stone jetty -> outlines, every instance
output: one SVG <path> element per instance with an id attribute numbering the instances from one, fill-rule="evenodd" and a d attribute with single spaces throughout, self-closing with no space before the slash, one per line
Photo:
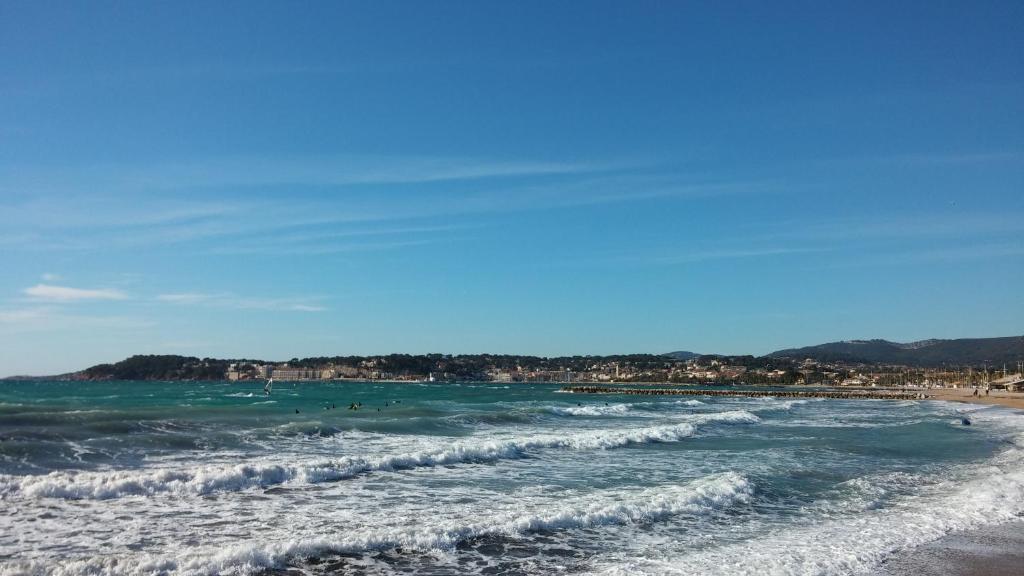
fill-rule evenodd
<path id="1" fill-rule="evenodd" d="M 930 396 L 921 392 L 896 391 L 838 390 L 816 390 L 812 391 L 780 390 L 767 391 L 759 390 L 668 388 L 634 388 L 591 386 L 566 386 L 561 388 L 562 392 L 589 394 L 610 394 L 643 395 L 717 396 L 809 398 L 911 400 L 925 399 Z"/>

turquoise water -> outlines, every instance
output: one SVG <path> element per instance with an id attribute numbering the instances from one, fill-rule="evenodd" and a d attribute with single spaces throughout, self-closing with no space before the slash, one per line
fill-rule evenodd
<path id="1" fill-rule="evenodd" d="M 892 553 L 956 531 L 1014 519 L 1024 512 L 1024 416 L 1011 410 L 928 401 L 861 401 L 688 397 L 591 396 L 560 393 L 557 385 L 495 384 L 277 383 L 268 397 L 259 383 L 97 382 L 6 382 L 0 388 L 0 574 L 208 574 L 285 573 L 332 574 L 871 574 Z"/>

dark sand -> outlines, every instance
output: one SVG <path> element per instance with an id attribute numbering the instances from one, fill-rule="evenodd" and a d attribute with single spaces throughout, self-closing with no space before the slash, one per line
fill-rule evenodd
<path id="1" fill-rule="evenodd" d="M 1024 576 L 1024 520 L 967 532 L 951 534 L 938 540 L 898 554 L 883 564 L 878 576 Z"/>

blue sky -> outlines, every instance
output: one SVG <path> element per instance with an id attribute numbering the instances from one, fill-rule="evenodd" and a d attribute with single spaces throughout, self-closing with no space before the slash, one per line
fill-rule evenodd
<path id="1" fill-rule="evenodd" d="M 735 2 L 139 3 L 4 2 L 0 15 L 0 375 L 62 372 L 143 352 L 282 359 L 295 356 L 405 352 L 568 354 L 689 351 L 760 354 L 784 347 L 855 338 L 915 339 L 1015 335 L 1024 329 L 1024 55 L 1021 2 Z"/>

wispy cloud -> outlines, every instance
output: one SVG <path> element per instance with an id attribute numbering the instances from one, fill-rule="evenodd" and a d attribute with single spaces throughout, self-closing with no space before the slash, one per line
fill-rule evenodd
<path id="1" fill-rule="evenodd" d="M 992 236 L 1024 233 L 1024 222 L 1019 215 L 1001 212 L 962 212 L 951 208 L 945 213 L 886 214 L 882 215 L 824 219 L 814 222 L 790 222 L 777 225 L 779 237 L 839 240 L 853 239 L 858 240 L 928 238 L 942 237 L 947 238 L 961 238 L 975 236 Z"/>
<path id="2" fill-rule="evenodd" d="M 155 299 L 160 302 L 183 305 L 200 305 L 227 308 L 272 311 L 312 312 L 321 312 L 328 309 L 313 299 L 243 297 L 228 293 L 208 293 L 186 292 L 184 293 L 171 293 L 158 295 Z"/>
<path id="3" fill-rule="evenodd" d="M 275 230 L 252 238 L 241 238 L 235 242 L 216 247 L 212 251 L 218 254 L 241 254 L 274 255 L 302 254 L 306 255 L 380 251 L 434 244 L 441 241 L 440 236 L 445 233 L 481 228 L 480 224 L 470 225 L 417 226 L 396 227 L 337 229 L 333 227 L 316 227 L 312 230 L 290 231 Z M 393 239 L 366 242 L 363 238 L 371 239 L 379 237 L 397 237 Z"/>
<path id="4" fill-rule="evenodd" d="M 686 249 L 668 253 L 661 251 L 660 253 L 650 252 L 641 253 L 615 254 L 589 261 L 589 265 L 619 265 L 664 266 L 725 260 L 778 257 L 794 255 L 822 253 L 830 250 L 824 247 L 786 247 L 782 246 L 772 247 L 745 247 L 702 249 Z M 588 260 L 574 260 L 574 263 L 588 265 Z"/>
<path id="5" fill-rule="evenodd" d="M 37 285 L 24 289 L 23 293 L 35 300 L 55 302 L 70 302 L 90 300 L 122 300 L 127 298 L 127 294 L 119 290 L 107 288 L 97 289 L 85 289 L 44 284 Z"/>
<path id="6" fill-rule="evenodd" d="M 1024 150 L 991 150 L 989 151 L 965 151 L 897 154 L 874 158 L 878 162 L 901 164 L 913 164 L 930 166 L 951 165 L 961 166 L 966 165 L 979 165 L 1000 162 L 1018 162 L 1024 158 Z"/>
<path id="7" fill-rule="evenodd" d="M 916 264 L 946 264 L 970 262 L 984 262 L 990 266 L 994 260 L 1016 260 L 1024 256 L 1024 245 L 1017 243 L 970 243 L 956 245 L 902 248 L 898 250 L 889 250 L 883 253 L 849 258 L 828 264 L 826 268 L 867 268 L 885 266 L 904 266 Z"/>
<path id="8" fill-rule="evenodd" d="M 114 193 L 213 188 L 265 187 L 286 185 L 297 186 L 334 186 L 409 184 L 584 173 L 617 168 L 612 164 L 589 164 L 568 162 L 525 160 L 500 160 L 452 157 L 339 155 L 328 156 L 286 157 L 225 157 L 167 163 L 136 165 L 92 165 L 85 167 L 65 167 L 58 171 L 50 167 L 34 170 L 23 165 L 16 171 L 0 167 L 0 183 L 13 188 L 33 187 L 43 192 L 67 192 L 84 188 L 106 190 Z"/>
<path id="9" fill-rule="evenodd" d="M 0 310 L 0 324 L 22 324 L 36 322 L 47 317 L 53 312 L 53 308 L 37 307 Z"/>
<path id="10" fill-rule="evenodd" d="M 61 306 L 30 306 L 21 308 L 8 308 L 0 309 L 0 324 L 7 333 L 44 332 L 65 332 L 69 330 L 92 329 L 123 331 L 133 331 L 146 329 L 157 325 L 150 319 L 121 315 L 92 315 L 70 314 Z"/>
<path id="11" fill-rule="evenodd" d="M 61 279 L 60 275 L 52 273 L 43 273 L 41 276 L 42 280 L 49 282 L 57 281 Z"/>
<path id="12" fill-rule="evenodd" d="M 710 182 L 694 183 L 670 174 L 623 172 L 581 173 L 553 182 L 522 181 L 480 182 L 448 188 L 403 186 L 384 192 L 339 195 L 319 189 L 292 188 L 286 196 L 276 193 L 259 193 L 243 200 L 233 196 L 217 199 L 182 196 L 167 197 L 160 193 L 105 194 L 65 198 L 58 196 L 0 200 L 0 209 L 14 216 L 10 220 L 19 224 L 0 243 L 28 250 L 73 251 L 119 248 L 141 249 L 150 246 L 191 243 L 201 251 L 234 254 L 263 254 L 324 253 L 398 249 L 430 243 L 424 236 L 440 236 L 466 224 L 429 225 L 424 223 L 523 212 L 561 209 L 579 206 L 756 193 L 770 189 L 765 183 Z M 338 243 L 327 240 L 384 235 L 396 237 L 393 241 L 374 243 Z"/>
<path id="13" fill-rule="evenodd" d="M 660 256 L 652 256 L 640 259 L 653 264 L 672 264 L 708 261 L 766 257 L 827 252 L 828 248 L 818 247 L 767 247 L 761 248 L 717 249 L 700 251 L 684 252 L 676 254 Z"/>

